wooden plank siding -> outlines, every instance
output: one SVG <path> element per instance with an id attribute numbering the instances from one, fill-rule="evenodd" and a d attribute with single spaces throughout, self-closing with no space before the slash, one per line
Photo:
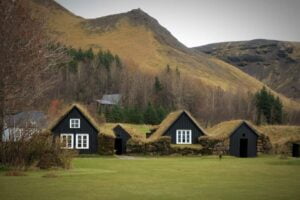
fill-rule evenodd
<path id="1" fill-rule="evenodd" d="M 257 144 L 258 136 L 256 132 L 252 130 L 253 129 L 246 124 L 247 123 L 243 123 L 231 134 L 230 139 L 229 153 L 234 156 L 241 157 L 240 146 L 241 139 L 246 139 L 248 140 L 247 151 L 247 157 L 256 157 L 257 155 Z"/>
<path id="2" fill-rule="evenodd" d="M 170 126 L 164 134 L 164 136 L 170 136 L 171 138 L 171 142 L 172 144 L 176 144 L 176 130 L 191 130 L 192 132 L 192 144 L 197 144 L 198 142 L 198 138 L 201 136 L 205 135 L 198 127 L 190 118 L 184 111 L 179 118 Z"/>
<path id="3" fill-rule="evenodd" d="M 97 153 L 98 147 L 98 131 L 80 111 L 78 108 L 74 107 L 63 119 L 59 121 L 59 123 L 55 126 L 51 130 L 55 137 L 60 137 L 61 134 L 73 134 L 73 146 L 75 150 L 76 139 L 76 135 L 79 134 L 88 134 L 89 136 L 89 149 L 80 149 L 78 150 L 80 154 L 86 154 Z M 80 128 L 70 128 L 70 119 L 73 119 L 71 118 L 76 118 L 80 119 Z"/>

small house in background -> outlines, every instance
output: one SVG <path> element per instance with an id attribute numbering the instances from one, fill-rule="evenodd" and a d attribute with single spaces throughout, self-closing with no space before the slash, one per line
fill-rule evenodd
<path id="1" fill-rule="evenodd" d="M 178 110 L 180 111 L 173 112 L 168 115 L 161 123 L 157 128 L 158 129 L 149 136 L 149 140 L 154 140 L 159 138 L 162 136 L 170 136 L 171 138 L 171 143 L 174 144 L 197 144 L 198 142 L 198 138 L 207 134 L 197 121 L 188 111 L 184 110 Z"/>
<path id="2" fill-rule="evenodd" d="M 26 134 L 33 134 L 38 132 L 47 127 L 47 117 L 43 112 L 39 111 L 24 111 L 26 112 L 21 112 L 11 115 L 9 115 L 5 116 L 4 121 L 4 131 L 2 135 L 2 141 L 16 141 L 21 137 Z"/>
<path id="3" fill-rule="evenodd" d="M 97 107 L 101 110 L 99 111 L 104 111 L 106 109 L 116 105 L 119 105 L 121 100 L 121 95 L 119 94 L 105 94 L 101 99 L 97 100 L 96 99 L 97 105 Z"/>
<path id="4" fill-rule="evenodd" d="M 62 148 L 69 149 L 73 149 L 85 154 L 96 153 L 98 152 L 98 136 L 99 130 L 97 124 L 93 118 L 84 107 L 77 104 L 74 104 L 69 108 L 61 115 L 50 129 L 54 136 L 55 137 L 59 137 L 62 144 Z"/>
<path id="5" fill-rule="evenodd" d="M 120 124 L 110 123 L 106 123 L 101 126 L 101 135 L 109 135 L 113 137 L 114 139 L 113 145 L 115 154 L 119 155 L 126 154 L 127 152 L 127 144 L 130 139 L 132 139 L 136 141 L 144 141 L 146 137 L 146 134 L 138 131 L 137 129 L 133 127 L 135 125 L 127 124 Z"/>
<path id="6" fill-rule="evenodd" d="M 122 154 L 126 154 L 127 147 L 127 143 L 129 139 L 132 139 L 141 140 L 145 139 L 145 134 L 141 133 L 140 133 L 135 129 L 129 125 L 125 124 L 119 124 L 113 128 L 113 130 L 115 137 L 115 150 L 116 154 L 120 155 Z"/>
<path id="7" fill-rule="evenodd" d="M 203 143 L 210 143 L 206 140 L 213 140 L 215 145 L 215 146 L 211 147 L 215 152 L 213 153 L 222 154 L 229 154 L 233 156 L 240 157 L 256 157 L 258 152 L 263 152 L 261 153 L 267 152 L 270 148 L 270 142 L 267 136 L 261 133 L 256 129 L 254 125 L 252 125 L 248 122 L 241 120 L 232 120 L 234 121 L 229 121 L 218 124 L 208 130 L 209 136 L 206 138 L 202 138 Z"/>

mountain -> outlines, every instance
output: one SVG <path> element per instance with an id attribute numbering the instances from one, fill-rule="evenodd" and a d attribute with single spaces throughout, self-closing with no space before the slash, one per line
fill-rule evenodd
<path id="1" fill-rule="evenodd" d="M 166 65 L 170 65 L 173 69 L 178 68 L 180 72 L 189 76 L 193 79 L 200 80 L 194 84 L 202 84 L 208 87 L 217 87 L 226 92 L 250 91 L 252 94 L 262 88 L 264 84 L 235 67 L 221 60 L 189 48 L 181 43 L 167 30 L 159 24 L 159 22 L 140 9 L 135 9 L 126 13 L 119 14 L 93 19 L 85 19 L 75 15 L 55 2 L 50 0 L 33 0 L 32 7 L 35 13 L 46 19 L 48 33 L 61 43 L 73 47 L 86 49 L 91 48 L 95 51 L 102 49 L 108 49 L 112 52 L 118 54 L 125 62 L 133 63 L 145 73 L 150 73 L 154 74 L 166 69 Z M 275 94 L 280 96 L 287 108 L 300 108 L 299 104 L 279 94 Z"/>
<path id="2" fill-rule="evenodd" d="M 260 39 L 258 40 L 236 42 L 228 42 L 211 44 L 194 48 L 199 51 L 216 57 L 231 64 L 241 70 L 263 82 L 271 88 L 291 98 L 300 99 L 300 42 L 287 42 L 271 40 L 264 40 Z"/>

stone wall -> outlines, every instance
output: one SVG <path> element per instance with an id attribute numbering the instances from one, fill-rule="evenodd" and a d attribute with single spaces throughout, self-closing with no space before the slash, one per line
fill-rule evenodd
<path id="1" fill-rule="evenodd" d="M 272 149 L 272 145 L 270 141 L 269 137 L 263 134 L 259 135 L 257 143 L 257 150 L 258 154 L 266 154 L 271 153 Z"/>
<path id="2" fill-rule="evenodd" d="M 98 153 L 101 155 L 114 155 L 114 148 L 115 142 L 115 138 L 114 138 L 111 136 L 106 135 L 102 134 L 99 134 L 98 137 Z"/>
<path id="3" fill-rule="evenodd" d="M 130 154 L 134 154 L 155 155 L 170 155 L 174 154 L 179 155 L 202 155 L 203 153 L 202 148 L 197 148 L 185 146 L 179 147 L 181 146 L 172 146 L 171 143 L 171 138 L 167 136 L 164 136 L 154 141 L 149 142 L 145 142 L 131 139 L 127 142 L 127 153 Z"/>
<path id="4" fill-rule="evenodd" d="M 292 156 L 292 152 L 293 146 L 294 143 L 299 144 L 300 144 L 300 140 L 297 140 L 293 141 L 287 141 L 283 143 L 277 144 L 274 145 L 272 151 L 275 154 L 279 154 L 283 156 Z"/>

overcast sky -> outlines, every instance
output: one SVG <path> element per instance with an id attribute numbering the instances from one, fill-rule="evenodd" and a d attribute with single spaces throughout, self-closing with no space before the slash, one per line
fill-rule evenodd
<path id="1" fill-rule="evenodd" d="M 198 46 L 211 43 L 227 41 L 249 40 L 258 38 L 284 40 L 291 41 L 300 41 L 300 0 L 183 0 L 88 0 L 55 0 L 60 4 L 77 15 L 87 18 L 94 18 L 129 11 L 136 8 L 140 8 L 159 21 L 159 23 L 165 27 L 180 41 L 189 47 Z"/>

